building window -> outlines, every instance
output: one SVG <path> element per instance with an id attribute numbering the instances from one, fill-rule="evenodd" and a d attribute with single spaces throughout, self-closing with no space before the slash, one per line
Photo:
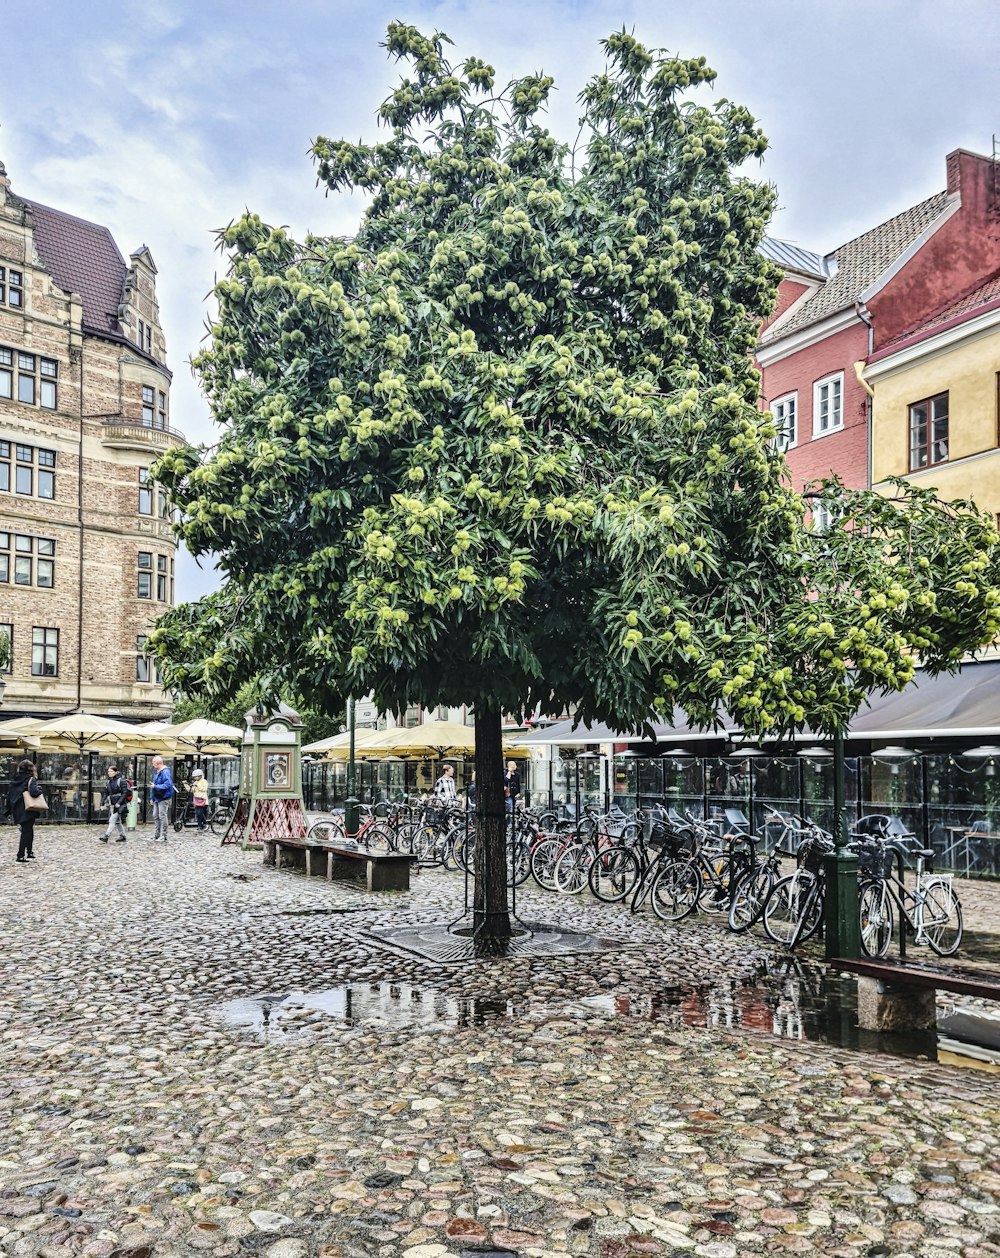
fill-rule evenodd
<path id="1" fill-rule="evenodd" d="M 32 627 L 32 676 L 53 677 L 58 675 L 58 650 L 59 630 L 50 628 Z"/>
<path id="2" fill-rule="evenodd" d="M 793 393 L 773 401 L 769 408 L 773 416 L 777 432 L 775 440 L 775 447 L 778 451 L 783 452 L 795 447 L 797 443 L 797 394 Z"/>
<path id="3" fill-rule="evenodd" d="M 149 516 L 153 515 L 153 490 L 148 468 L 139 468 L 138 473 L 139 488 L 138 493 L 138 513 Z"/>
<path id="4" fill-rule="evenodd" d="M 146 353 L 151 355 L 152 351 L 152 330 L 151 326 L 143 320 L 139 318 L 138 323 L 138 336 L 137 341 L 139 348 Z"/>
<path id="5" fill-rule="evenodd" d="M 6 269 L 0 265 L 0 304 L 6 304 L 12 307 L 23 308 L 23 272 L 12 269 Z"/>
<path id="6" fill-rule="evenodd" d="M 825 533 L 829 531 L 832 521 L 832 512 L 826 503 L 815 501 L 810 503 L 811 516 L 810 527 L 814 533 Z"/>
<path id="7" fill-rule="evenodd" d="M 137 657 L 136 662 L 136 681 L 142 683 L 149 683 L 152 679 L 152 661 L 144 655 L 146 644 L 149 636 L 141 635 L 136 638 Z"/>
<path id="8" fill-rule="evenodd" d="M 4 667 L 0 667 L 0 673 L 5 673 L 9 674 L 12 672 L 13 658 L 13 623 L 5 622 L 7 623 L 0 623 L 0 636 L 6 636 L 7 640 L 10 645 L 10 656 L 8 664 Z"/>
<path id="9" fill-rule="evenodd" d="M 945 392 L 909 406 L 909 468 L 914 471 L 948 461 L 948 422 L 949 394 Z"/>
<path id="10" fill-rule="evenodd" d="M 153 386 L 142 385 L 142 422 L 145 427 L 166 429 L 166 415 L 165 394 L 159 393 L 161 407 L 157 408 L 158 395 L 157 391 Z"/>
<path id="11" fill-rule="evenodd" d="M 813 435 L 816 437 L 843 428 L 843 373 L 838 373 L 813 383 Z"/>
<path id="12" fill-rule="evenodd" d="M 157 600 L 163 602 L 167 601 L 167 557 L 164 555 L 157 555 Z"/>
<path id="13" fill-rule="evenodd" d="M 152 552 L 138 552 L 138 565 L 137 596 L 141 599 L 152 599 Z"/>
<path id="14" fill-rule="evenodd" d="M 54 486 L 56 451 L 0 440 L 0 491 L 10 492 L 12 488 L 18 494 L 52 500 L 55 496 Z"/>
<path id="15" fill-rule="evenodd" d="M 54 585 L 54 569 L 55 543 L 53 539 L 3 531 L 0 535 L 0 583 L 11 583 L 15 585 L 51 589 Z"/>
<path id="16" fill-rule="evenodd" d="M 405 728 L 414 728 L 420 724 L 420 716 L 421 710 L 419 706 L 415 705 L 410 705 L 405 711 L 404 719 L 403 723 Z"/>
<path id="17" fill-rule="evenodd" d="M 57 410 L 57 386 L 59 365 L 57 360 L 17 351 L 0 345 L 0 399 L 16 400 L 27 405 L 39 405 L 45 409 Z"/>

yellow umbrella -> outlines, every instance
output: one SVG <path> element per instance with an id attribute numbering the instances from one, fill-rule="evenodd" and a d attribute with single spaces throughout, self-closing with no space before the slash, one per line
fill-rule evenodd
<path id="1" fill-rule="evenodd" d="M 349 760 L 349 731 L 307 746 L 304 751 L 319 754 L 330 760 Z M 355 752 L 357 758 L 368 758 L 376 748 L 380 747 L 387 735 L 396 732 L 366 729 L 355 730 Z"/>

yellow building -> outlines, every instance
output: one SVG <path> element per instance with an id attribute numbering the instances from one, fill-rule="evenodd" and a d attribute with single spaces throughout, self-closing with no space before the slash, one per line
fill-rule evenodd
<path id="1" fill-rule="evenodd" d="M 871 467 L 873 484 L 879 489 L 890 476 L 905 477 L 922 486 L 936 489 L 943 499 L 970 498 L 983 510 L 1000 517 L 1000 276 L 995 278 L 919 327 L 900 335 L 869 357 L 862 375 L 872 393 Z"/>

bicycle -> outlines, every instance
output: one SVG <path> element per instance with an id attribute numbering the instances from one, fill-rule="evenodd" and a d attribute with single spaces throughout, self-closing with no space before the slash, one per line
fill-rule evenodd
<path id="1" fill-rule="evenodd" d="M 895 873 L 896 853 L 905 849 L 884 838 L 874 838 L 861 848 L 859 909 L 861 946 L 866 955 L 875 958 L 887 955 L 893 932 L 895 915 L 898 910 L 902 929 L 916 945 L 926 944 L 939 956 L 952 956 L 961 945 L 964 925 L 961 904 L 953 889 L 952 876 L 924 869 L 924 862 L 934 857 L 932 849 L 923 848 L 911 849 L 906 853 L 916 858 L 915 884 L 912 892 L 906 888 L 901 872 Z"/>
<path id="2" fill-rule="evenodd" d="M 332 844 L 352 842 L 371 851 L 393 852 L 397 850 L 395 836 L 386 823 L 375 816 L 372 805 L 359 805 L 359 825 L 357 834 L 350 835 L 346 833 L 345 818 L 341 815 L 333 815 L 315 820 L 306 834 L 306 842 Z"/>
<path id="3" fill-rule="evenodd" d="M 642 830 L 636 814 L 629 815 L 618 808 L 612 808 L 607 814 L 591 817 L 587 826 L 581 825 L 577 832 L 580 842 L 569 845 L 561 852 L 554 864 L 553 875 L 556 890 L 563 894 L 579 894 L 588 883 L 589 870 L 594 861 L 600 858 L 602 852 L 614 847 L 632 847 L 640 841 Z"/>
<path id="4" fill-rule="evenodd" d="M 799 863 L 794 873 L 774 883 L 765 902 L 762 917 L 764 929 L 769 939 L 790 949 L 812 937 L 818 930 L 822 921 L 824 896 L 824 863 L 826 855 L 834 850 L 832 838 L 816 827 L 801 844 L 797 855 Z"/>
<path id="5" fill-rule="evenodd" d="M 826 834 L 810 819 L 804 819 L 768 808 L 761 831 L 753 839 L 753 865 L 733 888 L 728 921 L 729 928 L 736 933 L 742 933 L 756 924 L 762 917 L 767 899 L 773 886 L 781 879 L 781 858 L 794 857 L 800 845 L 815 836 Z M 765 855 L 762 861 L 756 858 L 756 845 L 763 845 Z M 772 836 L 775 828 L 780 829 L 777 837 Z M 790 840 L 791 846 L 784 846 Z"/>

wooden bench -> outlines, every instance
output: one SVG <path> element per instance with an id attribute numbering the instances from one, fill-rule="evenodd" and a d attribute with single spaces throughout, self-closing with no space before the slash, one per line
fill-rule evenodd
<path id="1" fill-rule="evenodd" d="M 852 959 L 838 958 L 830 961 L 831 968 L 858 975 L 858 1025 L 863 1029 L 879 1032 L 932 1030 L 937 1024 L 936 994 L 939 990 L 996 1001 L 1000 999 L 1000 976 L 992 974 L 957 974 L 949 971 L 915 967 L 906 963 L 864 958 Z"/>
<path id="2" fill-rule="evenodd" d="M 307 877 L 318 875 L 322 868 L 328 881 L 364 877 L 368 891 L 410 890 L 410 867 L 413 857 L 408 854 L 371 852 L 363 848 L 346 848 L 328 843 L 307 843 L 300 839 L 284 838 L 271 838 L 264 842 L 264 863 L 279 868 L 303 869 Z"/>
<path id="3" fill-rule="evenodd" d="M 906 985 L 926 990 L 941 990 L 1000 1002 L 1000 974 L 958 974 L 948 971 L 916 967 L 905 963 L 867 958 L 851 959 L 838 958 L 828 962 L 832 968 L 891 984 Z"/>

